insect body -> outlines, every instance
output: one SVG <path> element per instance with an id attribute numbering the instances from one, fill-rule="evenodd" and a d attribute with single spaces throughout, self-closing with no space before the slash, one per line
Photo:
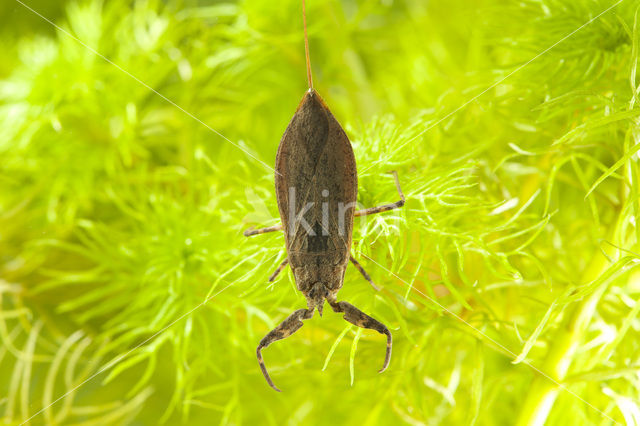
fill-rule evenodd
<path id="1" fill-rule="evenodd" d="M 325 299 L 335 303 L 336 294 L 342 285 L 351 246 L 353 219 L 357 193 L 357 177 L 354 153 L 346 135 L 314 89 L 310 89 L 305 95 L 296 113 L 290 123 L 280 143 L 276 159 L 276 175 L 275 180 L 277 201 L 284 231 L 289 264 L 292 269 L 298 289 L 306 296 L 309 309 L 317 308 L 320 314 Z"/>
<path id="2" fill-rule="evenodd" d="M 354 216 L 360 216 L 377 213 L 400 207 L 404 204 L 404 197 L 399 185 L 397 174 L 393 172 L 400 198 L 398 202 L 355 212 L 357 192 L 357 176 L 355 158 L 351 145 L 344 131 L 312 86 L 307 46 L 307 66 L 309 87 L 281 140 L 276 157 L 275 178 L 276 195 L 282 224 L 273 227 L 245 231 L 245 236 L 280 230 L 284 230 L 287 258 L 268 280 L 272 281 L 287 264 L 291 265 L 297 288 L 307 298 L 307 309 L 298 309 L 261 340 L 257 348 L 257 357 L 264 376 L 270 386 L 279 391 L 272 381 L 263 362 L 261 350 L 273 342 L 287 337 L 303 326 L 303 320 L 312 318 L 316 308 L 322 316 L 324 302 L 328 302 L 335 312 L 344 313 L 344 319 L 360 327 L 372 329 L 387 336 L 386 356 L 380 373 L 387 368 L 391 357 L 392 336 L 387 327 L 349 303 L 337 300 L 337 294 L 343 284 L 346 268 L 350 260 L 371 283 L 369 276 L 350 254 Z"/>

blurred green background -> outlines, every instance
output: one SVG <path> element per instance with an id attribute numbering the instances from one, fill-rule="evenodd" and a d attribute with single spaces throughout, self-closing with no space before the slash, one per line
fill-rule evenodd
<path id="1" fill-rule="evenodd" d="M 0 417 L 6 424 L 317 424 L 508 425 L 640 424 L 640 337 L 639 212 L 640 89 L 637 72 L 640 37 L 636 1 L 574 0 L 336 0 L 307 2 L 314 84 L 352 140 L 359 169 L 359 201 L 364 207 L 397 200 L 389 170 L 396 169 L 408 199 L 404 209 L 356 221 L 353 254 L 383 290 L 377 292 L 350 266 L 340 296 L 391 327 L 395 348 L 388 371 L 377 375 L 384 356 L 384 339 L 378 333 L 355 329 L 331 311 L 310 320 L 294 335 L 262 352 L 280 394 L 267 387 L 254 356 L 258 341 L 303 302 L 289 270 L 270 285 L 266 279 L 286 255 L 280 233 L 243 238 L 243 229 L 278 223 L 271 168 L 278 142 L 306 89 L 300 1 L 22 1 L 61 28 L 57 29 L 15 0 L 0 2 Z"/>

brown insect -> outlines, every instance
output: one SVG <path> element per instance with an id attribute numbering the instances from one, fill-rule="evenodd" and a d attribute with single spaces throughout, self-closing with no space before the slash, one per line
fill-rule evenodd
<path id="1" fill-rule="evenodd" d="M 308 45 L 305 4 L 303 0 L 303 12 L 307 74 L 309 89 L 305 94 L 283 136 L 277 152 L 275 170 L 275 184 L 277 201 L 282 224 L 257 230 L 250 229 L 244 232 L 245 237 L 275 231 L 284 231 L 287 257 L 268 280 L 272 282 L 287 264 L 291 266 L 298 290 L 304 294 L 307 300 L 307 309 L 298 309 L 261 340 L 257 348 L 257 357 L 266 381 L 275 390 L 280 391 L 273 383 L 264 365 L 261 350 L 275 341 L 288 337 L 303 326 L 303 320 L 312 318 L 315 309 L 322 315 L 325 299 L 335 312 L 344 313 L 344 319 L 359 327 L 371 329 L 387 336 L 387 346 L 385 359 L 381 372 L 389 366 L 392 344 L 392 335 L 386 326 L 347 302 L 337 300 L 337 294 L 343 284 L 347 264 L 351 261 L 369 282 L 373 285 L 370 277 L 350 254 L 354 217 L 383 212 L 403 206 L 405 201 L 396 172 L 392 172 L 401 199 L 396 203 L 355 211 L 357 192 L 357 175 L 355 159 L 351 144 L 345 133 L 324 102 L 313 88 Z"/>

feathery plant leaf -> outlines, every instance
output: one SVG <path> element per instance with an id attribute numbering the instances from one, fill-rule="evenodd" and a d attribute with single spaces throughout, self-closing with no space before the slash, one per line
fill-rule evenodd
<path id="1" fill-rule="evenodd" d="M 339 296 L 390 325 L 395 340 L 390 369 L 378 376 L 384 343 L 379 335 L 346 326 L 338 314 L 313 319 L 291 338 L 263 352 L 271 372 L 285 392 L 277 395 L 266 386 L 254 358 L 257 341 L 291 312 L 303 306 L 289 271 L 270 285 L 265 281 L 285 256 L 281 233 L 244 239 L 244 228 L 278 223 L 271 169 L 277 144 L 306 87 L 300 3 L 295 0 L 274 4 L 263 0 L 219 3 L 179 0 L 24 2 L 60 27 L 55 28 L 13 0 L 0 4 L 0 271 L 0 420 L 15 423 L 56 424 L 366 423 L 371 424 L 593 424 L 637 421 L 640 290 L 638 148 L 640 139 L 638 66 L 640 38 L 637 2 L 606 0 L 449 1 L 435 2 L 307 1 L 314 83 L 352 140 L 359 171 L 358 204 L 368 207 L 397 200 L 390 170 L 397 170 L 408 201 L 403 209 L 355 220 L 353 253 L 382 291 L 375 292 L 352 267 Z"/>

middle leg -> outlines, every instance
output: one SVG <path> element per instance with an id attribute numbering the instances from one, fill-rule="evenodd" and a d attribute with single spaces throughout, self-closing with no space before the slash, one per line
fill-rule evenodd
<path id="1" fill-rule="evenodd" d="M 286 266 L 288 263 L 288 258 L 286 258 L 271 275 L 268 280 L 269 282 L 273 282 L 275 279 Z"/>
<path id="2" fill-rule="evenodd" d="M 372 280 L 370 276 L 353 256 L 350 256 L 350 260 L 353 264 L 360 272 L 376 291 L 380 291 L 380 289 Z"/>

